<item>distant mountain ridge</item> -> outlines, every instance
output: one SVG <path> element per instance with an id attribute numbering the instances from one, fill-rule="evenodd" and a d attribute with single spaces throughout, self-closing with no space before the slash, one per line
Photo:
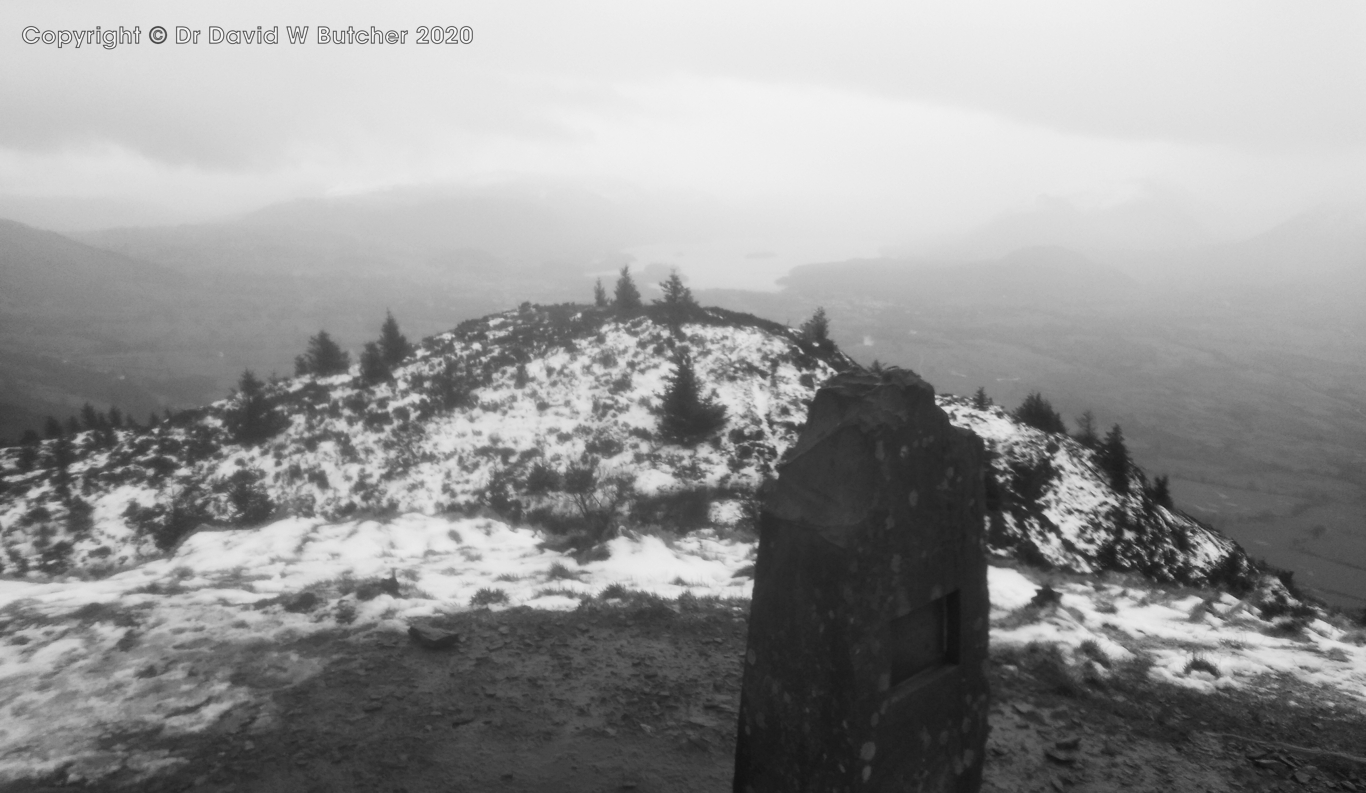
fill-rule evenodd
<path id="1" fill-rule="evenodd" d="M 898 259 L 876 259 L 797 266 L 778 283 L 797 294 L 879 295 L 883 299 L 909 303 L 1040 304 L 1124 300 L 1137 285 L 1133 279 L 1118 270 L 1098 264 L 1080 253 L 1058 246 L 1023 247 L 997 259 L 954 264 Z"/>
<path id="2" fill-rule="evenodd" d="M 719 309 L 697 309 L 678 323 L 656 306 L 638 315 L 576 305 L 540 306 L 528 304 L 426 339 L 389 381 L 367 386 L 352 372 L 327 377 L 299 376 L 265 386 L 269 403 L 280 417 L 276 434 L 256 446 L 236 443 L 230 429 L 241 396 L 185 413 L 148 431 L 96 430 L 41 443 L 24 471 L 18 447 L 0 451 L 0 541 L 7 576 L 100 572 L 155 556 L 201 526 L 262 525 L 287 514 L 343 518 L 484 511 L 546 529 L 547 540 L 590 553 L 594 543 L 623 526 L 658 526 L 673 531 L 743 528 L 755 518 L 754 494 L 798 436 L 810 400 L 822 381 L 837 371 L 856 365 L 829 342 L 814 342 L 779 324 Z M 988 491 L 996 493 L 988 535 L 994 552 L 1073 571 L 1136 570 L 1158 580 L 1284 591 L 1233 542 L 1196 520 L 1152 503 L 1137 477 L 1127 496 L 1113 491 L 1088 451 L 1070 439 L 1023 427 L 997 408 L 977 411 L 960 398 L 945 396 L 939 401 L 954 423 L 978 434 L 993 452 Z M 726 424 L 716 435 L 692 448 L 668 443 L 658 433 L 659 399 L 678 349 L 689 350 L 704 388 L 726 407 Z M 1020 466 L 1048 469 L 1022 485 Z"/>

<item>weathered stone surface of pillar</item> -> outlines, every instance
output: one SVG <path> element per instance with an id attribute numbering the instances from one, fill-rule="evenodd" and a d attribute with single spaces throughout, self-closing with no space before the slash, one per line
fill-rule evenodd
<path id="1" fill-rule="evenodd" d="M 880 374 L 842 374 L 832 379 L 814 398 L 805 429 L 764 500 L 743 680 L 734 783 L 735 793 L 778 793 L 854 791 L 979 791 L 988 715 L 987 651 L 988 617 L 980 440 L 953 426 L 935 403 L 933 388 L 912 373 L 896 369 Z"/>

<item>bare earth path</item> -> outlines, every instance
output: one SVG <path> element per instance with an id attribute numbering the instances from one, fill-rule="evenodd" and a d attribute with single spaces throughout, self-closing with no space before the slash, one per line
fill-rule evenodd
<path id="1" fill-rule="evenodd" d="M 729 791 L 735 715 L 746 626 L 742 610 L 725 605 L 678 609 L 658 603 L 563 612 L 522 610 L 468 612 L 440 622 L 465 637 L 455 650 L 427 651 L 402 636 L 365 629 L 318 635 L 291 648 L 325 663 L 324 671 L 299 685 L 281 685 L 268 668 L 242 668 L 239 681 L 262 690 L 262 703 L 230 712 L 208 733 L 170 740 L 154 734 L 108 736 L 108 742 L 162 748 L 188 762 L 149 780 L 109 779 L 95 785 L 65 786 L 63 778 L 9 785 L 4 793 L 41 790 L 246 791 L 375 791 L 416 793 L 466 791 Z M 1366 742 L 1366 719 L 1358 706 L 1326 708 L 1326 694 L 1280 685 L 1264 698 L 1248 694 L 1204 695 L 1119 677 L 1104 690 L 1076 685 L 1041 656 L 1017 653 L 995 664 L 986 791 L 1157 791 L 1366 790 L 1366 767 L 1262 750 L 1210 733 L 1226 733 L 1359 755 Z"/>

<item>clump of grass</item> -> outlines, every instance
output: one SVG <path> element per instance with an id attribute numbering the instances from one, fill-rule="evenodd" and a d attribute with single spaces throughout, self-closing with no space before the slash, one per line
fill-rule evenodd
<path id="1" fill-rule="evenodd" d="M 699 597 L 689 592 L 684 592 L 678 596 L 676 602 L 680 613 L 697 613 L 714 609 L 721 605 L 722 599 L 719 595 L 710 594 Z"/>
<path id="2" fill-rule="evenodd" d="M 612 599 L 627 600 L 631 594 L 631 590 L 619 583 L 613 583 L 604 588 L 597 596 L 599 600 L 608 600 Z"/>
<path id="3" fill-rule="evenodd" d="M 1194 606 L 1189 613 L 1188 618 L 1190 622 L 1200 622 L 1206 614 L 1214 614 L 1214 604 L 1218 602 L 1216 597 L 1211 596 L 1203 599 Z"/>
<path id="4" fill-rule="evenodd" d="M 579 580 L 582 574 L 581 572 L 568 569 L 564 564 L 556 561 L 549 569 L 546 574 L 547 580 Z"/>
<path id="5" fill-rule="evenodd" d="M 1151 655 L 1142 651 L 1134 651 L 1133 656 L 1116 664 L 1115 672 L 1134 683 L 1142 684 L 1146 682 L 1151 669 L 1156 663 Z"/>
<path id="6" fill-rule="evenodd" d="M 732 574 L 732 578 L 753 578 L 755 574 L 755 564 L 749 564 L 742 567 Z"/>
<path id="7" fill-rule="evenodd" d="M 393 597 L 399 597 L 399 584 L 396 575 L 392 575 L 387 578 L 378 577 L 356 580 L 348 577 L 338 581 L 338 590 L 341 595 L 354 594 L 359 601 L 370 601 L 385 593 Z"/>
<path id="8" fill-rule="evenodd" d="M 338 624 L 343 625 L 349 625 L 353 623 L 357 617 L 357 610 L 355 604 L 348 600 L 343 599 L 338 602 L 335 608 L 335 619 Z"/>
<path id="9" fill-rule="evenodd" d="M 470 603 L 472 607 L 486 607 L 497 604 L 505 604 L 510 601 L 507 594 L 503 589 L 489 588 L 480 588 L 471 598 Z"/>
<path id="10" fill-rule="evenodd" d="M 501 582 L 506 582 L 510 583 L 522 580 L 522 576 L 511 573 L 505 573 L 497 576 L 494 580 Z"/>
<path id="11" fill-rule="evenodd" d="M 1301 617 L 1290 617 L 1276 622 L 1263 631 L 1268 635 L 1289 638 L 1302 638 L 1309 622 Z"/>
<path id="12" fill-rule="evenodd" d="M 1113 662 L 1094 639 L 1086 639 L 1077 647 L 1081 655 L 1103 668 L 1110 669 Z"/>
<path id="13" fill-rule="evenodd" d="M 566 587 L 546 587 L 536 591 L 535 598 L 554 596 L 561 596 L 581 600 L 591 596 L 570 589 Z"/>
<path id="14" fill-rule="evenodd" d="M 630 591 L 626 597 L 626 604 L 632 617 L 649 622 L 655 622 L 670 621 L 678 615 L 678 607 L 664 598 L 649 592 L 637 591 Z"/>
<path id="15" fill-rule="evenodd" d="M 1188 676 L 1194 672 L 1201 671 L 1206 672 L 1217 678 L 1221 677 L 1221 673 L 1218 667 L 1204 655 L 1200 653 L 1196 653 L 1186 662 L 1183 673 Z"/>
<path id="16" fill-rule="evenodd" d="M 1114 614 L 1118 612 L 1118 608 L 1113 600 L 1107 599 L 1098 600 L 1096 606 L 1096 612 L 1104 614 Z"/>

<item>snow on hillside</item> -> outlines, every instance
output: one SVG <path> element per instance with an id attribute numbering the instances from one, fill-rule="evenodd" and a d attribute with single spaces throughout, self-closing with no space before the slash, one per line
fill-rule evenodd
<path id="1" fill-rule="evenodd" d="M 819 383 L 852 362 L 828 344 L 811 344 L 781 325 L 713 309 L 699 310 L 677 330 L 653 316 L 624 317 L 582 306 L 524 306 L 429 339 L 384 383 L 366 386 L 350 374 L 284 379 L 265 388 L 281 426 L 256 446 L 235 443 L 228 428 L 235 400 L 225 400 L 145 431 L 94 430 L 22 450 L 0 451 L 0 781 L 68 766 L 68 778 L 96 779 L 122 767 L 149 774 L 177 759 L 108 740 L 109 735 L 201 730 L 246 702 L 263 728 L 272 722 L 269 693 L 235 681 L 246 669 L 284 685 L 316 675 L 320 662 L 287 649 L 293 640 L 346 626 L 364 633 L 403 632 L 410 621 L 485 605 L 572 610 L 616 584 L 666 597 L 748 597 L 755 548 L 742 524 L 752 517 L 754 491 L 794 442 Z M 1154 677 L 1198 688 L 1253 687 L 1286 672 L 1327 687 L 1359 708 L 1366 695 L 1364 640 L 1295 601 L 1275 577 L 1259 574 L 1238 546 L 1187 516 L 1151 503 L 1138 471 L 1127 495 L 1114 492 L 1085 447 L 1017 424 L 998 408 L 976 411 L 965 399 L 939 398 L 953 422 L 981 436 L 990 453 L 987 533 L 993 552 L 1053 571 L 992 567 L 993 640 L 999 647 L 1038 641 L 1064 645 L 1069 660 L 1103 677 L 1103 659 L 1150 655 Z M 678 347 L 690 350 L 702 383 L 727 410 L 726 426 L 693 449 L 663 442 L 655 411 Z M 603 520 L 589 547 L 562 542 L 594 515 Z M 1153 585 L 1156 581 L 1222 585 L 1243 596 Z M 1062 593 L 1056 605 L 1028 605 L 1045 579 Z M 1107 568 L 1132 572 L 1083 577 Z"/>
<path id="2" fill-rule="evenodd" d="M 620 319 L 579 306 L 527 307 L 463 324 L 455 331 L 428 339 L 391 382 L 362 387 L 353 373 L 325 378 L 298 377 L 271 386 L 271 397 L 288 421 L 282 432 L 254 448 L 233 443 L 223 424 L 231 399 L 145 433 L 87 431 L 70 443 L 69 462 L 60 472 L 58 441 L 46 441 L 37 470 L 17 472 L 12 456 L 0 497 L 5 572 L 115 569 L 152 556 L 199 523 L 259 522 L 270 513 L 337 518 L 364 515 L 468 513 L 484 506 L 517 521 L 528 515 L 545 524 L 581 508 L 570 493 L 537 484 L 533 472 L 552 482 L 580 466 L 604 484 L 623 479 L 638 498 L 703 491 L 701 523 L 732 526 L 742 516 L 741 501 L 755 490 L 793 440 L 817 385 L 850 361 L 828 346 L 801 345 L 795 331 L 710 308 L 676 332 L 647 317 Z M 656 409 L 678 346 L 690 349 L 699 377 L 727 409 L 726 429 L 712 441 L 690 449 L 663 443 L 656 434 Z M 62 497 L 59 473 L 74 484 L 75 500 Z"/>
<path id="3" fill-rule="evenodd" d="M 752 494 L 796 438 L 814 391 L 836 370 L 856 365 L 828 343 L 812 344 L 784 326 L 716 309 L 699 309 L 676 330 L 653 315 L 628 317 L 574 305 L 542 307 L 528 304 L 428 339 L 388 382 L 361 385 L 357 370 L 330 377 L 296 377 L 266 387 L 281 429 L 259 445 L 235 443 L 227 426 L 235 400 L 225 400 L 147 431 L 96 430 L 42 443 L 29 470 L 21 470 L 17 450 L 0 452 L 0 574 L 104 574 L 162 554 L 199 526 L 253 525 L 288 515 L 335 520 L 408 514 L 491 514 L 566 535 L 596 520 L 594 540 L 618 526 L 660 525 L 675 531 L 733 527 L 752 515 Z M 1130 495 L 1118 495 L 1096 468 L 1090 451 L 1069 439 L 1020 425 L 998 408 L 980 411 L 958 397 L 939 398 L 954 423 L 981 436 L 993 455 L 988 488 L 991 548 L 1033 563 L 1082 572 L 1104 569 L 1134 569 L 1159 580 L 1243 586 L 1257 577 L 1241 548 L 1194 520 L 1148 500 L 1138 471 Z M 691 351 L 701 381 L 727 410 L 726 426 L 708 441 L 689 449 L 659 439 L 657 410 L 677 348 Z M 584 488 L 566 486 L 575 475 Z"/>
<path id="4" fill-rule="evenodd" d="M 1095 453 L 1070 438 L 1043 432 L 1015 421 L 999 405 L 978 411 L 965 397 L 941 396 L 938 401 L 955 425 L 969 430 L 984 440 L 990 455 L 995 493 L 988 491 L 988 508 L 992 511 L 989 541 L 992 548 L 1035 564 L 1079 572 L 1113 569 L 1137 570 L 1158 580 L 1223 583 L 1250 571 L 1246 556 L 1235 542 L 1190 517 L 1152 502 L 1144 491 L 1145 478 L 1141 471 L 1132 472 L 1127 495 L 1116 492 L 1095 462 Z"/>
<path id="5" fill-rule="evenodd" d="M 149 775 L 179 760 L 107 738 L 159 730 L 163 736 L 203 730 L 227 714 L 253 712 L 253 729 L 267 730 L 277 717 L 269 687 L 240 682 L 248 669 L 283 687 L 319 673 L 319 659 L 289 650 L 290 641 L 349 626 L 352 642 L 387 633 L 400 642 L 409 622 L 490 602 L 495 609 L 516 606 L 564 610 L 586 601 L 612 606 L 600 596 L 613 584 L 666 597 L 748 597 L 754 546 L 705 531 L 686 537 L 622 536 L 609 540 L 609 558 L 585 563 L 543 548 L 541 533 L 489 519 L 410 515 L 384 522 L 290 518 L 258 529 L 199 532 L 172 555 L 99 580 L 0 581 L 0 782 L 66 769 L 69 782 L 99 778 L 124 768 Z M 994 647 L 1041 642 L 1061 645 L 1072 663 L 1104 677 L 1102 658 L 1119 661 L 1142 652 L 1153 659 L 1152 678 L 1203 690 L 1231 687 L 1256 689 L 1287 673 L 1321 687 L 1344 707 L 1366 708 L 1366 633 L 1352 634 L 1320 620 L 1306 620 L 1294 632 L 1258 616 L 1253 604 L 1224 594 L 1158 587 L 1132 574 L 1086 579 L 1011 567 L 989 568 Z M 1045 580 L 1062 596 L 1056 605 L 1030 606 Z"/>

